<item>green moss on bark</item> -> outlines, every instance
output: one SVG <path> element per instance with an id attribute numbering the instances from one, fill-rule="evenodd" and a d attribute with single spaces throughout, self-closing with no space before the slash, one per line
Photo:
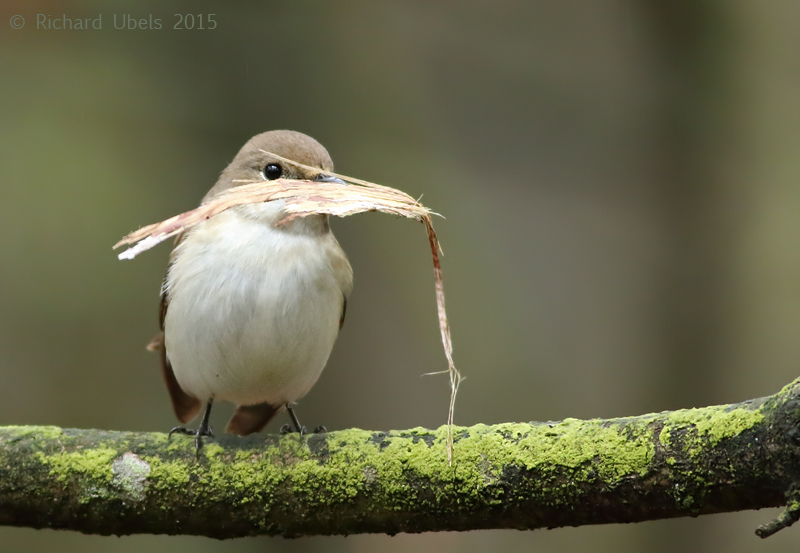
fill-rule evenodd
<path id="1" fill-rule="evenodd" d="M 188 533 L 224 537 L 263 534 L 285 535 L 507 528 L 530 528 L 639 520 L 777 505 L 783 500 L 783 490 L 797 478 L 798 446 L 784 436 L 800 421 L 798 383 L 769 398 L 738 404 L 610 420 L 566 420 L 556 423 L 513 423 L 455 428 L 454 462 L 448 465 L 445 449 L 447 428 L 381 432 L 353 429 L 317 435 L 256 436 L 207 439 L 198 459 L 192 437 L 156 434 L 66 430 L 50 427 L 0 427 L 0 523 L 68 528 L 101 533 Z"/>

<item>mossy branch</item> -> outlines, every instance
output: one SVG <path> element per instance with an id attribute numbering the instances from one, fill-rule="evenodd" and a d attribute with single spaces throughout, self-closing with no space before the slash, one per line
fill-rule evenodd
<path id="1" fill-rule="evenodd" d="M 527 529 L 629 522 L 789 505 L 786 515 L 759 530 L 763 537 L 797 520 L 800 473 L 800 379 L 773 396 L 735 404 L 607 420 L 566 420 L 555 423 L 506 424 L 456 428 L 452 468 L 446 460 L 447 428 L 384 432 L 349 430 L 302 437 L 261 435 L 244 438 L 225 436 L 207 442 L 197 459 L 192 438 L 177 435 L 169 443 L 165 434 L 62 429 L 54 427 L 0 427 L 0 524 L 69 529 L 95 534 L 188 534 L 227 538 L 262 534 L 296 536 L 375 532 L 386 533 L 499 528 Z"/>

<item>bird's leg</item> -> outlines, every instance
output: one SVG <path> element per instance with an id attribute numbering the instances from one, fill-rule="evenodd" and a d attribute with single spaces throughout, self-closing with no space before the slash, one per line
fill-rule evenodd
<path id="1" fill-rule="evenodd" d="M 205 411 L 201 422 L 196 431 L 182 427 L 175 427 L 169 432 L 168 439 L 171 438 L 172 433 L 176 433 L 195 436 L 196 453 L 199 457 L 199 452 L 202 447 L 202 436 L 213 437 L 213 432 L 209 422 L 210 414 L 213 402 L 213 398 L 210 398 L 207 403 Z"/>
<path id="2" fill-rule="evenodd" d="M 294 428 L 291 427 L 287 424 L 283 425 L 280 430 L 280 434 L 287 434 L 293 432 L 298 432 L 301 436 L 305 434 L 307 430 L 305 426 L 300 425 L 299 421 L 294 411 L 287 403 L 286 408 L 291 418 Z"/>

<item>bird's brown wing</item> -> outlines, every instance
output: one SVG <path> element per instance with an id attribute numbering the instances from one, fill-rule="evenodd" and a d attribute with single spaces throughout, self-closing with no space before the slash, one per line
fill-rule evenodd
<path id="1" fill-rule="evenodd" d="M 171 363 L 168 358 L 164 341 L 163 321 L 166 314 L 168 302 L 165 293 L 162 293 L 161 299 L 160 316 L 160 324 L 162 331 L 151 343 L 147 348 L 159 352 L 163 378 L 171 399 L 173 409 L 178 420 L 182 423 L 186 423 L 194 418 L 198 413 L 201 407 L 201 402 L 196 398 L 186 393 L 180 386 L 174 374 Z"/>
<path id="2" fill-rule="evenodd" d="M 227 428 L 228 433 L 244 436 L 250 434 L 261 431 L 280 410 L 283 406 L 275 407 L 267 403 L 262 403 L 254 405 L 238 407 Z"/>
<path id="3" fill-rule="evenodd" d="M 182 423 L 186 423 L 194 418 L 198 413 L 201 407 L 200 400 L 186 393 L 180 386 L 175 376 L 166 351 L 164 333 L 164 324 L 169 302 L 166 294 L 163 290 L 160 298 L 159 327 L 161 331 L 148 345 L 148 349 L 159 353 L 160 357 L 163 378 L 171 399 L 173 408 L 177 418 Z M 176 240 L 176 247 L 184 235 L 180 234 Z"/>

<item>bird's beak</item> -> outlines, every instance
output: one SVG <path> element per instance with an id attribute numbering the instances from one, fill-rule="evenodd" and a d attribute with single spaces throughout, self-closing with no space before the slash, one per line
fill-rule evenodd
<path id="1" fill-rule="evenodd" d="M 347 183 L 341 179 L 337 177 L 332 176 L 323 174 L 319 174 L 312 180 L 315 182 L 336 183 L 346 185 Z"/>

